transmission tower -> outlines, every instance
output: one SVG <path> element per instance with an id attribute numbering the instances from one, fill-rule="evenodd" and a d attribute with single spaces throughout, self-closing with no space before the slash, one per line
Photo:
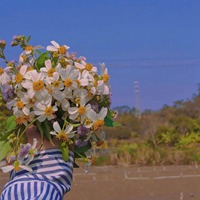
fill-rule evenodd
<path id="1" fill-rule="evenodd" d="M 134 81 L 134 87 L 135 99 L 135 103 L 136 115 L 139 119 L 141 116 L 140 106 L 140 102 L 139 87 L 139 82 L 138 81 Z"/>

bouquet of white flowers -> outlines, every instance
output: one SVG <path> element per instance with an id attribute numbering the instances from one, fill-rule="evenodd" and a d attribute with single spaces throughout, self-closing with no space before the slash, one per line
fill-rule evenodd
<path id="1" fill-rule="evenodd" d="M 45 48 L 39 45 L 33 46 L 29 44 L 30 37 L 20 36 L 14 36 L 11 46 L 20 46 L 23 50 L 19 57 L 18 62 L 8 61 L 4 53 L 6 42 L 0 39 L 0 58 L 4 59 L 6 66 L 0 68 L 0 89 L 5 103 L 8 109 L 12 111 L 13 115 L 7 119 L 6 132 L 1 133 L 0 142 L 0 160 L 5 158 L 12 163 L 9 168 L 4 168 L 3 172 L 14 168 L 16 170 L 23 168 L 29 170 L 28 165 L 33 158 L 36 151 L 36 140 L 34 140 L 33 145 L 26 143 L 25 134 L 28 127 L 35 125 L 40 132 L 42 137 L 47 137 L 52 143 L 52 137 L 55 137 L 58 141 L 64 160 L 68 160 L 68 145 L 73 143 L 75 147 L 74 150 L 76 156 L 83 156 L 86 151 L 91 148 L 93 144 L 101 143 L 101 130 L 103 126 L 116 126 L 120 125 L 114 120 L 116 113 L 110 109 L 111 96 L 108 71 L 104 63 L 100 65 L 101 69 L 99 75 L 97 67 L 87 62 L 85 57 L 76 57 L 76 53 L 70 53 L 67 45 L 60 46 L 56 41 L 51 41 L 51 44 Z"/>

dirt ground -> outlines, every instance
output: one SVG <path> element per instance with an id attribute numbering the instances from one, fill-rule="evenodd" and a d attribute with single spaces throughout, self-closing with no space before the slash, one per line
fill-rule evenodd
<path id="1" fill-rule="evenodd" d="M 200 200 L 200 166 L 166 166 L 146 167 L 124 166 L 112 166 L 96 167 L 92 166 L 88 174 L 85 174 L 83 166 L 74 170 L 74 178 L 71 190 L 68 194 L 65 195 L 64 200 L 126 200 Z M 3 188 L 3 186 L 8 180 L 8 175 L 0 173 L 0 193 Z"/>

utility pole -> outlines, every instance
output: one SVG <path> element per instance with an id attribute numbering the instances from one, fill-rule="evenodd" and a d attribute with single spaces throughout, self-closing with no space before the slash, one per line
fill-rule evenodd
<path id="1" fill-rule="evenodd" d="M 141 116 L 140 106 L 140 102 L 139 87 L 139 82 L 138 81 L 134 81 L 134 87 L 135 99 L 135 103 L 136 115 L 139 119 Z"/>

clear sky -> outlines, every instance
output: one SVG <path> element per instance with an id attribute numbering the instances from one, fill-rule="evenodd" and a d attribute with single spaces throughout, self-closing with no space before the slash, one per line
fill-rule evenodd
<path id="1" fill-rule="evenodd" d="M 81 55 L 86 56 L 87 60 L 96 65 L 103 62 L 107 65 L 111 79 L 110 81 L 112 90 L 112 107 L 116 106 L 127 105 L 131 107 L 135 106 L 134 81 L 139 81 L 139 96 L 141 109 L 159 109 L 165 104 L 172 105 L 175 100 L 186 100 L 192 98 L 193 94 L 197 92 L 197 86 L 200 81 L 200 0 L 100 0 L 75 0 L 71 1 L 65 0 L 58 0 L 54 1 L 46 0 L 0 0 L 0 38 L 10 42 L 14 35 L 32 35 L 31 44 L 35 45 L 40 44 L 44 46 L 49 45 L 51 40 L 54 40 L 61 44 L 66 44 L 70 46 L 70 51 L 77 52 L 77 55 Z M 13 49 L 9 48 L 7 52 L 11 59 L 16 59 L 17 54 Z"/>

